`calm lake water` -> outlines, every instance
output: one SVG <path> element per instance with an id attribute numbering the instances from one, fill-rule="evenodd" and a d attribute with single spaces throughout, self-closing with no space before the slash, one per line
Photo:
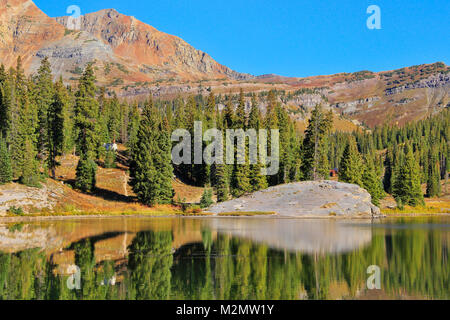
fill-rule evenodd
<path id="1" fill-rule="evenodd" d="M 411 218 L 370 221 L 357 220 L 349 221 L 260 218 L 114 218 L 53 221 L 24 224 L 0 224 L 0 299 L 225 299 L 450 299 L 450 286 L 449 277 L 450 217 L 436 217 L 432 218 Z M 370 284 L 380 288 L 368 289 L 368 279 Z"/>

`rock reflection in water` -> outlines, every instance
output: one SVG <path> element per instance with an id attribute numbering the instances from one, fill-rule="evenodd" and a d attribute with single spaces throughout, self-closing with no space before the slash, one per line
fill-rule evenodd
<path id="1" fill-rule="evenodd" d="M 212 229 L 220 233 L 226 233 L 236 237 L 240 237 L 255 242 L 268 245 L 269 247 L 284 250 L 311 253 L 341 253 L 351 251 L 365 246 L 370 243 L 372 236 L 371 228 L 363 228 L 353 221 L 318 219 L 304 220 L 306 219 L 296 219 L 264 218 L 260 219 L 250 218 L 222 218 L 208 220 L 207 225 Z"/>

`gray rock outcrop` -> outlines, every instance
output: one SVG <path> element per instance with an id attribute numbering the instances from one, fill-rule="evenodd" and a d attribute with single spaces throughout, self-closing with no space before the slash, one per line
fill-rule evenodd
<path id="1" fill-rule="evenodd" d="M 42 184 L 42 188 L 29 187 L 14 183 L 12 183 L 0 187 L 0 217 L 5 215 L 10 208 L 14 207 L 23 209 L 24 213 L 29 213 L 30 211 L 51 210 L 53 209 L 64 192 L 62 186 L 56 183 L 46 184 Z"/>
<path id="2" fill-rule="evenodd" d="M 337 182 L 335 181 L 308 181 L 306 182 L 298 182 L 277 186 L 232 200 L 216 204 L 210 207 L 207 211 L 217 214 L 227 212 L 253 212 L 257 211 L 270 212 L 276 212 L 279 216 L 292 217 L 360 217 L 369 218 L 381 216 L 380 209 L 372 204 L 370 194 L 365 190 L 356 185 Z"/>

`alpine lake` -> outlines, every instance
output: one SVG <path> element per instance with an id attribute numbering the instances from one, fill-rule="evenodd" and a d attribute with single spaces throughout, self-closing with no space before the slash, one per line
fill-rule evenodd
<path id="1" fill-rule="evenodd" d="M 250 300 L 347 299 L 450 299 L 449 265 L 450 216 L 418 217 L 388 218 L 374 220 L 298 219 L 274 217 L 167 218 L 131 217 L 68 219 L 23 223 L 0 223 L 0 299 L 7 300 L 25 299 L 50 300 L 66 299 L 73 300 L 178 300 L 183 299 L 218 300 Z"/>

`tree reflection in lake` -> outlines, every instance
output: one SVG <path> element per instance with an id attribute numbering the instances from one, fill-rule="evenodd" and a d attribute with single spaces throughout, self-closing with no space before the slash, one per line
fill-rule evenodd
<path id="1" fill-rule="evenodd" d="M 44 250 L 32 249 L 14 253 L 0 253 L 0 299 L 134 299 L 300 299 L 407 298 L 449 299 L 449 278 L 448 255 L 450 239 L 448 224 L 433 224 L 429 227 L 400 220 L 398 223 L 371 227 L 372 231 L 371 239 L 365 246 L 342 252 L 308 252 L 283 250 L 258 241 L 236 236 L 229 232 L 222 233 L 204 226 L 200 229 L 201 240 L 186 243 L 174 249 L 174 230 L 150 230 L 137 232 L 127 248 L 127 255 L 123 258 L 98 260 L 96 238 L 85 238 L 65 248 L 73 256 L 73 263 L 81 269 L 81 289 L 71 291 L 67 286 L 68 272 L 54 261 L 53 256 Z M 366 290 L 367 268 L 370 264 L 381 267 L 381 290 Z M 360 226 L 362 232 L 368 226 Z"/>

